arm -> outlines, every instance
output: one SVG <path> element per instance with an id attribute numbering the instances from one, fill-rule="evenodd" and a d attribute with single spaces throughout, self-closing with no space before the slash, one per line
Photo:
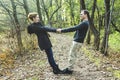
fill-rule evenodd
<path id="1" fill-rule="evenodd" d="M 54 32 L 56 32 L 56 29 L 54 28 L 43 26 L 36 26 L 36 30 L 41 31 Z"/>
<path id="2" fill-rule="evenodd" d="M 60 31 L 65 33 L 66 32 L 71 32 L 84 28 L 85 24 L 83 23 L 82 23 L 78 25 L 70 28 L 63 29 Z"/>
<path id="3" fill-rule="evenodd" d="M 48 27 L 44 26 L 46 27 L 41 27 L 41 29 L 46 31 L 49 32 L 56 32 L 56 29 L 54 28 Z"/>

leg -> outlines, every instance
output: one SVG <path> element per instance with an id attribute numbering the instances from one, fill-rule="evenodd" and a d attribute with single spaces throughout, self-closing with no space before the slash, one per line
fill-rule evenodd
<path id="1" fill-rule="evenodd" d="M 73 69 L 73 64 L 74 66 L 76 55 L 76 51 L 75 53 L 76 49 L 76 45 L 73 41 L 73 43 L 70 50 L 69 55 L 68 62 L 69 60 L 69 68 L 72 69 Z"/>
<path id="2" fill-rule="evenodd" d="M 45 50 L 45 51 L 47 55 L 48 61 L 50 65 L 52 68 L 58 65 L 57 64 L 56 65 L 53 55 L 52 49 L 50 48 L 48 49 Z"/>
<path id="3" fill-rule="evenodd" d="M 50 48 L 48 49 L 45 50 L 45 51 L 47 55 L 49 64 L 50 64 L 53 69 L 53 73 L 56 74 L 72 74 L 72 72 L 67 69 L 64 69 L 63 71 L 59 69 L 58 65 L 56 64 L 54 59 L 52 49 Z"/>
<path id="4" fill-rule="evenodd" d="M 75 62 L 77 58 L 77 54 L 79 51 L 82 45 L 83 44 L 73 41 L 73 44 L 70 51 L 68 60 L 69 62 L 69 68 L 72 69 L 73 69 Z"/>

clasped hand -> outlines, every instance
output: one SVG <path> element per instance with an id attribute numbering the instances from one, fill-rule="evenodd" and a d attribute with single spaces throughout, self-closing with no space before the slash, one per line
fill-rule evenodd
<path id="1" fill-rule="evenodd" d="M 61 29 L 59 29 L 55 30 L 59 33 L 61 33 Z"/>

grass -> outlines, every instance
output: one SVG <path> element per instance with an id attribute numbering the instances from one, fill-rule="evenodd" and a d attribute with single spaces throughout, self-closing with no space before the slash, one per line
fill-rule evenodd
<path id="1" fill-rule="evenodd" d="M 101 59 L 97 57 L 96 57 L 92 54 L 94 53 L 88 50 L 84 47 L 83 50 L 87 56 L 88 56 L 91 61 L 95 63 L 98 67 L 101 65 Z"/>
<path id="2" fill-rule="evenodd" d="M 120 45 L 119 47 L 120 41 L 120 33 L 116 32 L 114 34 L 110 34 L 109 39 L 109 46 L 113 53 L 114 52 L 120 53 Z"/>
<path id="3" fill-rule="evenodd" d="M 88 47 L 87 48 L 85 47 L 84 46 L 83 50 L 85 54 L 86 56 L 87 54 L 87 56 L 90 60 L 91 61 L 95 63 L 98 68 L 103 64 L 105 65 L 107 64 L 102 63 L 106 61 L 106 60 L 106 56 L 105 58 L 101 57 L 100 53 L 96 54 L 98 53 L 96 52 L 95 51 L 91 49 L 92 50 L 87 49 Z M 105 71 L 106 70 L 112 72 L 112 73 L 114 76 L 115 77 L 119 79 L 120 79 L 120 70 L 116 70 L 111 67 L 106 67 Z M 107 57 L 108 60 L 107 61 L 108 61 L 112 64 L 110 61 L 111 61 L 111 58 L 109 57 Z M 99 54 L 99 55 L 98 56 L 98 54 Z M 114 56 L 114 58 L 115 58 L 115 57 Z M 114 65 L 115 65 L 115 64 L 114 63 Z"/>

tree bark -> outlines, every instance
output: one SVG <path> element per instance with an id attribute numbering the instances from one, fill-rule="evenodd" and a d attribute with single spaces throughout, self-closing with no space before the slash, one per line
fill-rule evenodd
<path id="1" fill-rule="evenodd" d="M 70 15 L 71 20 L 70 18 L 71 22 L 70 20 L 72 26 L 73 25 L 75 24 L 74 17 L 74 7 L 73 0 L 69 0 L 68 2 L 70 6 L 70 13 L 71 17 Z"/>
<path id="2" fill-rule="evenodd" d="M 37 11 L 39 15 L 41 23 L 44 25 L 44 20 L 43 22 L 42 15 L 40 5 L 41 5 L 39 0 L 36 0 Z"/>
<path id="3" fill-rule="evenodd" d="M 80 0 L 80 10 L 86 9 L 84 0 Z"/>
<path id="4" fill-rule="evenodd" d="M 18 47 L 20 53 L 20 55 L 23 48 L 22 39 L 21 38 L 21 34 L 20 27 L 21 27 L 18 20 L 17 15 L 16 6 L 14 0 L 10 0 L 12 5 L 13 13 L 13 15 L 15 26 L 16 31 L 17 35 L 16 33 L 17 37 Z"/>
<path id="5" fill-rule="evenodd" d="M 97 30 L 94 29 L 96 33 L 94 34 L 95 36 L 94 41 L 94 45 L 96 48 L 96 50 L 99 50 L 100 39 L 100 35 L 98 30 L 96 29 Z M 94 0 L 93 5 L 92 11 L 91 20 L 94 21 L 94 14 L 96 6 L 97 0 Z M 94 27 L 94 24 L 93 25 Z M 95 35 L 96 34 L 98 35 Z"/>
<path id="6" fill-rule="evenodd" d="M 110 0 L 104 0 L 105 4 L 105 12 L 106 10 L 105 15 L 105 29 L 103 41 L 102 42 L 101 51 L 106 57 L 108 54 L 108 46 L 109 34 L 109 30 L 111 21 L 111 17 L 114 4 L 114 0 L 112 0 L 112 10 L 110 12 Z"/>
<path id="7" fill-rule="evenodd" d="M 97 0 L 94 0 L 92 9 L 91 20 L 94 21 L 94 11 L 95 13 L 96 4 Z M 89 29 L 87 39 L 87 44 L 90 44 L 91 38 L 91 31 Z M 94 41 L 94 46 L 96 43 L 95 42 L 97 41 Z M 99 50 L 99 46 L 97 44 L 97 46 Z"/>
<path id="8" fill-rule="evenodd" d="M 26 14 L 26 18 L 29 13 L 29 9 L 27 0 L 23 0 L 24 6 L 23 4 Z"/>

